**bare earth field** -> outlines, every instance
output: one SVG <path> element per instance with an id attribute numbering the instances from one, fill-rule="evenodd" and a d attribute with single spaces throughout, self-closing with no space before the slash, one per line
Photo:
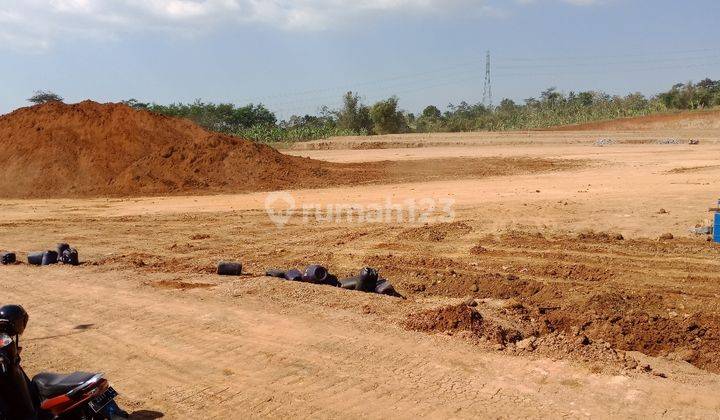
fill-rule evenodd
<path id="1" fill-rule="evenodd" d="M 688 232 L 691 227 L 706 225 L 720 192 L 720 131 L 685 129 L 675 131 L 553 132 L 377 137 L 312 142 L 285 153 L 335 162 L 370 162 L 383 168 L 383 178 L 353 186 L 290 191 L 297 205 L 353 204 L 359 206 L 410 201 L 454 199 L 454 221 L 423 224 L 375 222 L 305 220 L 296 213 L 282 229 L 270 220 L 264 208 L 268 192 L 228 195 L 96 199 L 0 200 L 0 249 L 35 252 L 65 240 L 80 249 L 82 266 L 0 266 L 0 300 L 24 305 L 32 317 L 24 341 L 24 365 L 31 375 L 42 370 L 96 370 L 105 372 L 121 395 L 120 402 L 139 418 L 215 418 L 280 417 L 325 418 L 630 417 L 719 418 L 720 402 L 720 246 Z M 367 265 L 379 268 L 404 298 L 373 295 L 262 277 L 267 268 L 303 266 L 321 262 L 341 277 Z M 219 260 L 243 260 L 248 275 L 237 278 L 217 277 L 213 271 Z M 701 139 L 700 145 L 653 143 L 665 138 Z M 597 138 L 613 138 L 617 144 L 595 148 Z M 667 232 L 675 238 L 659 240 Z"/>

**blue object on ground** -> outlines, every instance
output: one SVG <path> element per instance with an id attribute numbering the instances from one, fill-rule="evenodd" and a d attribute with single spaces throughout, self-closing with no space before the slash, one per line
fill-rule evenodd
<path id="1" fill-rule="evenodd" d="M 714 242 L 719 243 L 720 243 L 720 212 L 716 213 L 715 214 L 714 224 L 713 231 L 713 238 Z"/>

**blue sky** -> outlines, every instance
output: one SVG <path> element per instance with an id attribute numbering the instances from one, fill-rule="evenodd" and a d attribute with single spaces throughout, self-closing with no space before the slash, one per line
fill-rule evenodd
<path id="1" fill-rule="evenodd" d="M 720 77 L 720 2 L 715 0 L 373 0 L 0 0 L 0 114 L 24 105 L 34 90 L 54 90 L 73 103 L 87 98 L 103 102 L 134 98 L 161 103 L 179 101 L 262 102 L 281 116 L 316 112 L 321 105 L 336 106 L 343 91 L 356 90 L 369 102 L 397 94 L 403 108 L 415 113 L 430 103 L 443 107 L 452 102 L 479 102 L 482 98 L 486 49 L 491 51 L 495 103 L 505 96 L 518 100 L 538 95 L 545 88 L 556 85 L 561 91 L 597 89 L 620 95 L 636 90 L 651 95 L 677 82 Z"/>

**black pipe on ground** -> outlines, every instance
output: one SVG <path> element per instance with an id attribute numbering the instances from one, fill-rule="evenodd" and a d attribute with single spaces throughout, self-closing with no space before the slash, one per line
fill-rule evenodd
<path id="1" fill-rule="evenodd" d="M 238 262 L 220 262 L 218 265 L 217 274 L 224 276 L 240 276 L 242 273 L 242 264 Z"/>
<path id="2" fill-rule="evenodd" d="M 60 257 L 62 257 L 64 251 L 70 249 L 70 245 L 67 243 L 58 243 L 57 246 L 57 252 Z"/>
<path id="3" fill-rule="evenodd" d="M 42 265 L 48 265 L 57 264 L 58 262 L 58 253 L 55 251 L 49 250 L 44 252 L 42 257 L 41 264 Z"/>
<path id="4" fill-rule="evenodd" d="M 69 248 L 64 250 L 60 256 L 60 260 L 63 264 L 75 266 L 79 265 L 79 258 L 78 251 L 74 248 Z"/>
<path id="5" fill-rule="evenodd" d="M 302 281 L 303 279 L 303 274 L 300 270 L 296 269 L 292 269 L 286 272 L 284 277 L 286 280 L 293 281 Z"/>
<path id="6" fill-rule="evenodd" d="M 41 265 L 44 253 L 45 252 L 30 252 L 32 253 L 28 253 L 27 258 L 29 264 L 32 265 Z"/>
<path id="7" fill-rule="evenodd" d="M 267 271 L 266 271 L 265 275 L 269 277 L 280 278 L 285 279 L 286 272 L 283 270 L 272 269 Z"/>
<path id="8" fill-rule="evenodd" d="M 329 274 L 327 269 L 320 265 L 309 265 L 305 270 L 302 276 L 302 281 L 316 284 L 320 284 L 324 283 L 327 279 Z"/>
<path id="9" fill-rule="evenodd" d="M 2 252 L 4 253 L 0 253 L 0 264 L 4 265 L 8 265 L 13 264 L 17 261 L 16 256 L 16 254 L 12 252 Z"/>

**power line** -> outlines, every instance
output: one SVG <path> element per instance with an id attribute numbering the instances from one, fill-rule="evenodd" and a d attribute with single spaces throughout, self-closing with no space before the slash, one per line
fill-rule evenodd
<path id="1" fill-rule="evenodd" d="M 398 75 L 371 80 L 356 82 L 330 87 L 312 89 L 301 91 L 279 93 L 275 94 L 248 98 L 241 102 L 262 102 L 263 99 L 273 99 L 297 96 L 303 96 L 313 94 L 329 92 L 345 92 L 361 86 L 372 85 L 378 85 L 383 83 L 406 79 L 412 79 L 428 75 L 442 73 L 449 70 L 472 67 L 482 64 L 482 59 L 477 59 L 450 65 L 427 71 Z"/>
<path id="2" fill-rule="evenodd" d="M 603 74 L 619 72 L 649 71 L 714 66 L 720 55 L 720 47 L 670 52 L 665 57 L 657 57 L 653 54 L 642 54 L 607 56 L 604 61 L 601 56 L 575 57 L 536 58 L 533 60 L 546 60 L 546 62 L 528 62 L 534 59 L 527 58 L 527 62 L 510 62 L 511 58 L 501 59 L 501 65 L 497 65 L 497 56 L 492 63 L 489 50 L 484 58 L 485 70 L 485 82 L 483 90 L 483 105 L 493 106 L 493 76 L 501 78 L 572 75 L 583 76 L 593 74 Z M 279 112 L 305 112 L 310 108 L 315 108 L 325 104 L 333 106 L 340 102 L 340 95 L 335 93 L 350 90 L 350 87 L 367 86 L 359 91 L 363 94 L 370 96 L 385 96 L 411 91 L 421 91 L 431 86 L 454 84 L 471 79 L 482 77 L 478 71 L 483 63 L 483 59 L 476 59 L 442 67 L 432 70 L 354 83 L 343 86 L 287 93 L 264 97 L 271 100 L 265 104 Z M 558 60 L 575 60 L 575 62 L 563 63 Z M 671 56 L 678 53 L 687 55 L 684 57 Z M 499 69 L 504 70 L 499 74 L 492 75 Z M 461 77 L 467 74 L 472 77 L 468 78 Z M 582 69 L 585 67 L 597 67 L 590 69 Z M 378 91 L 378 95 L 370 94 Z M 612 57 L 616 60 L 607 60 Z M 620 57 L 633 57 L 627 59 Z"/>
<path id="3" fill-rule="evenodd" d="M 660 55 L 697 54 L 697 53 L 720 52 L 720 48 L 705 48 L 701 49 L 680 50 L 649 53 L 643 53 L 606 56 L 542 57 L 500 58 L 501 65 L 495 65 L 495 70 L 532 70 L 540 68 L 604 66 L 634 64 L 639 64 L 710 59 L 718 58 L 716 54 L 692 57 L 656 57 Z M 427 79 L 429 75 L 434 79 L 447 76 L 451 73 L 464 69 L 470 71 L 482 64 L 482 59 L 476 59 L 446 66 L 431 70 L 364 81 L 354 82 L 338 86 L 282 93 L 239 100 L 237 102 L 260 102 L 278 105 L 277 100 L 281 100 L 279 104 L 306 102 L 312 98 L 326 97 L 351 90 L 369 91 L 363 87 L 369 86 L 373 88 L 388 89 L 393 86 L 383 86 L 391 82 L 412 83 Z M 483 88 L 484 104 L 492 104 L 493 100 L 491 73 L 487 86 Z M 485 60 L 486 78 L 490 61 L 486 55 Z M 602 59 L 622 59 L 611 63 Z M 562 60 L 576 61 L 571 63 L 561 63 Z M 631 56 L 633 60 L 622 60 Z"/>
<path id="4" fill-rule="evenodd" d="M 683 57 L 634 60 L 610 61 L 575 62 L 574 63 L 532 64 L 521 64 L 499 65 L 494 68 L 508 69 L 541 68 L 550 68 L 583 67 L 614 66 L 640 64 L 663 63 L 672 63 L 679 62 L 681 63 L 702 60 L 710 60 L 720 58 L 720 54 L 716 54 L 688 57 Z"/>
<path id="5" fill-rule="evenodd" d="M 378 92 L 378 95 L 370 95 L 379 99 L 384 95 L 422 92 L 430 88 L 464 83 L 479 79 L 480 75 L 473 70 L 469 70 L 447 75 L 442 78 L 429 78 L 396 84 L 392 86 L 377 87 L 366 92 Z M 664 65 L 636 66 L 629 68 L 609 68 L 586 71 L 582 71 L 582 76 L 591 75 L 602 75 L 612 73 L 640 72 L 696 68 L 700 68 L 720 64 L 720 61 L 716 60 L 702 63 Z M 569 71 L 537 72 L 528 67 L 526 72 L 503 73 L 495 76 L 503 79 L 533 76 L 566 76 L 577 75 L 577 72 Z M 279 113 L 290 113 L 305 110 L 311 106 L 321 106 L 317 102 L 322 101 L 322 98 L 313 98 L 308 101 L 307 97 L 304 101 L 290 102 L 285 104 L 296 106 L 283 107 L 283 109 L 274 109 Z M 326 97 L 336 103 L 337 97 Z M 457 77 L 468 73 L 471 77 Z M 423 83 L 417 85 L 418 81 Z M 406 87 L 406 89 L 396 89 Z"/>
<path id="6" fill-rule="evenodd" d="M 522 65 L 500 66 L 494 65 L 495 69 L 510 70 L 499 75 L 493 75 L 493 63 L 490 59 L 490 78 L 487 77 L 487 56 L 485 60 L 486 79 L 483 91 L 483 104 L 487 106 L 495 103 L 492 82 L 493 76 L 502 78 L 513 77 L 537 76 L 603 74 L 607 73 L 660 70 L 665 70 L 709 66 L 714 65 L 720 55 L 708 55 L 696 57 L 655 59 L 649 60 L 630 60 L 607 62 L 602 66 L 595 63 L 579 63 L 551 65 Z M 398 94 L 397 88 L 415 85 L 419 85 L 419 89 L 449 77 L 451 81 L 467 74 L 471 74 L 476 71 L 478 66 L 474 68 L 472 64 L 468 63 L 461 66 L 447 67 L 456 69 L 452 71 L 436 71 L 416 73 L 416 75 L 428 75 L 424 77 L 413 77 L 409 78 L 399 77 L 384 80 L 394 80 L 394 83 L 377 83 L 365 82 L 370 88 L 364 89 L 359 93 L 383 92 L 385 95 Z M 337 103 L 339 96 L 331 93 L 329 89 L 324 95 L 308 95 L 281 101 L 271 101 L 266 105 L 286 109 L 296 109 L 305 104 L 316 104 L 321 101 Z M 583 70 L 581 74 L 571 69 L 575 67 L 587 67 L 585 66 L 598 67 L 598 70 Z"/>
<path id="7" fill-rule="evenodd" d="M 551 60 L 558 61 L 567 60 L 571 61 L 580 60 L 588 60 L 624 58 L 633 57 L 631 58 L 652 57 L 661 56 L 665 57 L 667 56 L 689 54 L 705 52 L 720 52 L 720 48 L 715 47 L 713 48 L 708 48 L 685 50 L 676 50 L 649 52 L 645 51 L 633 53 L 610 55 L 569 56 L 565 56 L 525 57 L 496 57 L 503 61 L 518 61 L 522 62 L 545 61 Z"/>

